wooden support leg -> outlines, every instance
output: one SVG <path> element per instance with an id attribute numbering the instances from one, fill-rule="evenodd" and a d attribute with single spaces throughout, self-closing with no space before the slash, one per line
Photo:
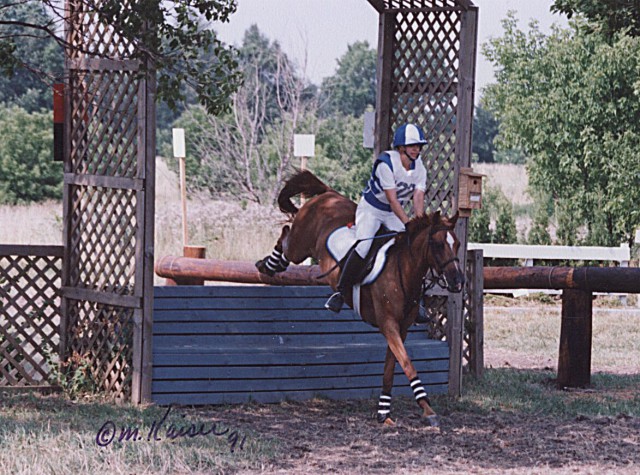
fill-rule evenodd
<path id="1" fill-rule="evenodd" d="M 591 365 L 592 325 L 592 295 L 590 291 L 570 289 L 564 289 L 562 295 L 562 308 L 560 341 L 557 384 L 559 388 L 570 387 L 584 387 L 590 385 Z"/>

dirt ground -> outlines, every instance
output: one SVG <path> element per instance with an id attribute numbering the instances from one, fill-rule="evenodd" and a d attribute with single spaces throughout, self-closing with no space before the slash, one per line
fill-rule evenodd
<path id="1" fill-rule="evenodd" d="M 411 400 L 395 401 L 393 412 L 398 416 L 396 427 L 382 427 L 373 420 L 375 402 L 334 402 L 326 400 L 317 400 L 310 403 L 233 407 L 215 416 L 231 426 L 252 430 L 253 437 L 267 437 L 277 440 L 284 448 L 281 455 L 265 463 L 263 473 L 305 474 L 310 473 L 416 473 L 441 474 L 482 473 L 570 474 L 577 473 L 602 474 L 640 474 L 640 418 L 623 415 L 616 417 L 578 417 L 573 420 L 503 411 L 485 415 L 455 412 L 441 414 L 440 428 L 425 427 L 417 417 L 417 408 Z"/>
<path id="2" fill-rule="evenodd" d="M 319 399 L 307 403 L 289 402 L 278 405 L 253 405 L 228 407 L 215 413 L 214 417 L 237 429 L 249 431 L 252 437 L 269 438 L 284 450 L 263 465 L 263 473 L 301 474 L 314 473 L 384 474 L 397 473 L 452 474 L 472 473 L 483 474 L 640 474 L 640 417 L 621 414 L 614 416 L 579 416 L 569 419 L 543 414 L 532 414 L 506 408 L 490 413 L 467 407 L 462 411 L 449 404 L 445 396 L 434 398 L 434 407 L 440 407 L 440 428 L 427 427 L 420 420 L 417 405 L 409 398 L 394 398 L 392 412 L 397 423 L 395 427 L 382 427 L 374 419 L 377 401 L 332 401 Z M 503 351 L 486 355 L 487 367 L 545 368 L 547 362 L 526 360 L 516 354 Z M 627 390 L 625 394 L 616 391 L 615 398 L 637 398 L 636 391 Z M 577 390 L 574 397 L 578 398 L 594 390 Z"/>

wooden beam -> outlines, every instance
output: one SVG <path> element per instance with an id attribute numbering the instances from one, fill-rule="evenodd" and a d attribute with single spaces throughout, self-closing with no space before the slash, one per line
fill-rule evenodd
<path id="1" fill-rule="evenodd" d="M 381 13 L 379 20 L 378 47 L 377 80 L 376 103 L 375 150 L 376 157 L 390 146 L 391 142 L 392 82 L 391 80 L 393 71 L 392 65 L 394 46 L 394 37 L 396 21 L 395 15 L 387 13 Z"/>
<path id="2" fill-rule="evenodd" d="M 590 385 L 591 365 L 592 333 L 592 293 L 584 290 L 564 289 L 562 296 L 562 307 L 557 384 L 558 388 L 573 387 L 584 387 Z"/>
<path id="3" fill-rule="evenodd" d="M 287 271 L 276 274 L 272 277 L 260 273 L 252 262 L 228 261 L 171 256 L 165 256 L 157 262 L 155 271 L 158 276 L 172 279 L 179 284 L 186 279 L 201 279 L 209 281 L 215 281 L 279 285 L 327 285 L 326 279 L 316 279 L 321 273 L 320 266 L 301 266 L 291 265 Z"/>
<path id="4" fill-rule="evenodd" d="M 386 6 L 383 0 L 368 0 L 371 6 L 377 10 L 380 14 L 384 13 Z"/>
<path id="5" fill-rule="evenodd" d="M 492 289 L 579 289 L 591 291 L 604 292 L 640 293 L 640 268 L 606 267 L 538 267 L 485 267 L 483 272 L 485 288 Z"/>

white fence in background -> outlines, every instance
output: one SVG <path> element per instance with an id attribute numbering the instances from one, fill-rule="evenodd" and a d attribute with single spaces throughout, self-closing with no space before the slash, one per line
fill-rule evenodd
<path id="1" fill-rule="evenodd" d="M 573 246 L 552 246 L 478 243 L 468 243 L 468 250 L 483 250 L 483 258 L 518 259 L 523 260 L 523 266 L 535 266 L 535 260 L 563 260 L 586 261 L 610 261 L 617 262 L 622 267 L 628 267 L 631 258 L 629 245 L 624 244 L 619 247 Z M 489 290 L 493 293 L 508 293 L 519 296 L 542 292 L 547 293 L 560 293 L 560 291 L 548 290 L 544 291 L 538 290 L 520 289 L 498 290 L 484 289 Z M 626 306 L 626 294 L 614 294 L 620 296 Z"/>

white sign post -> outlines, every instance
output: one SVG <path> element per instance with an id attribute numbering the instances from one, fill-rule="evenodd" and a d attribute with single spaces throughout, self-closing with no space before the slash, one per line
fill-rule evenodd
<path id="1" fill-rule="evenodd" d="M 184 129 L 180 128 L 175 128 L 172 130 L 173 134 L 173 149 L 174 157 L 179 159 L 180 186 L 181 190 L 182 218 L 183 248 L 187 246 L 188 242 L 187 225 L 186 191 L 186 165 L 185 163 L 186 155 L 185 136 Z"/>
<path id="2" fill-rule="evenodd" d="M 294 134 L 294 157 L 300 157 L 301 161 L 300 170 L 302 171 L 307 169 L 307 158 L 315 156 L 315 134 Z M 301 205 L 304 204 L 304 198 L 301 196 Z"/>

